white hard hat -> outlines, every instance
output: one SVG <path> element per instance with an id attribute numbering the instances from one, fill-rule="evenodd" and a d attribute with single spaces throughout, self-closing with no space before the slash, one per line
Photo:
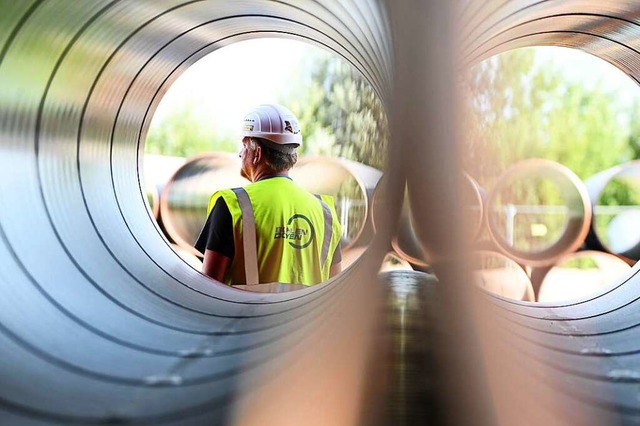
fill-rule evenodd
<path id="1" fill-rule="evenodd" d="M 302 142 L 302 137 L 298 120 L 292 112 L 283 106 L 275 104 L 263 104 L 252 109 L 245 117 L 243 122 L 242 133 L 242 137 L 253 137 L 265 139 L 279 145 L 290 144 L 294 144 L 298 147 Z"/>

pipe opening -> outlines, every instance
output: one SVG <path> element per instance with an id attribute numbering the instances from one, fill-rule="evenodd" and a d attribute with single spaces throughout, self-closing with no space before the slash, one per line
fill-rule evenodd
<path id="1" fill-rule="evenodd" d="M 312 193 L 333 196 L 338 217 L 342 227 L 341 245 L 344 271 L 365 252 L 373 236 L 371 217 L 372 197 L 386 161 L 387 121 L 382 102 L 374 89 L 354 67 L 336 54 L 297 40 L 261 38 L 234 43 L 213 52 L 194 63 L 174 80 L 158 104 L 146 137 L 144 167 L 145 185 L 149 199 L 155 201 L 151 208 L 159 209 L 159 226 L 167 240 L 181 249 L 176 252 L 191 265 L 201 270 L 202 253 L 193 246 L 208 217 L 209 199 L 217 190 L 244 186 L 251 182 L 240 176 L 240 124 L 243 116 L 252 107 L 261 103 L 276 102 L 290 108 L 299 118 L 304 141 L 298 151 L 298 161 L 289 174 L 297 184 Z M 161 194 L 156 202 L 154 188 Z"/>
<path id="2" fill-rule="evenodd" d="M 465 93 L 466 139 L 463 161 L 469 173 L 488 191 L 487 224 L 480 238 L 479 248 L 500 251 L 526 268 L 537 296 L 546 287 L 544 300 L 552 300 L 550 284 L 543 282 L 551 268 L 555 282 L 561 274 L 567 281 L 566 288 L 576 288 L 582 272 L 594 271 L 596 263 L 577 253 L 587 249 L 600 250 L 605 257 L 610 254 L 633 264 L 636 231 L 633 216 L 640 205 L 634 202 L 635 186 L 630 171 L 616 175 L 630 161 L 636 158 L 634 117 L 640 103 L 640 91 L 635 82 L 611 64 L 579 50 L 548 46 L 511 49 L 485 59 L 470 71 Z M 608 286 L 618 284 L 621 280 L 612 276 Z M 587 293 L 575 291 L 575 299 Z M 579 260 L 566 260 L 571 256 L 578 256 Z M 519 40 L 534 42 L 536 37 Z"/>

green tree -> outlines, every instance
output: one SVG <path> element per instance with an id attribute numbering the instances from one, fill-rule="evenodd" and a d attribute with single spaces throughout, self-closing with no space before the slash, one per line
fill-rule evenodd
<path id="1" fill-rule="evenodd" d="M 520 49 L 498 55 L 482 63 L 475 68 L 468 79 L 466 152 L 465 165 L 468 171 L 483 185 L 490 187 L 498 176 L 511 164 L 527 158 L 544 158 L 564 164 L 584 179 L 598 172 L 631 158 L 632 152 L 629 146 L 632 141 L 637 145 L 640 138 L 640 127 L 631 142 L 628 128 L 621 121 L 621 111 L 612 100 L 613 96 L 601 87 L 588 88 L 581 84 L 567 81 L 559 70 L 550 63 L 536 64 L 534 49 Z"/>
<path id="2" fill-rule="evenodd" d="M 212 127 L 207 125 L 207 121 L 199 115 L 200 107 L 194 103 L 190 103 L 180 108 L 174 109 L 171 113 L 156 123 L 152 123 L 146 141 L 146 152 L 152 154 L 167 155 L 185 157 L 189 157 L 199 153 L 210 151 L 224 151 L 233 152 L 237 151 L 237 144 L 229 139 L 220 138 Z"/>
<path id="3" fill-rule="evenodd" d="M 532 76 L 535 57 L 532 51 L 518 50 L 490 58 L 473 69 L 467 79 L 469 86 L 466 91 L 468 110 L 465 144 L 466 155 L 463 160 L 466 168 L 478 181 L 481 185 L 492 186 L 494 180 L 507 166 L 517 160 L 536 155 L 535 151 L 544 135 L 540 126 L 535 124 L 541 121 L 540 115 L 548 101 L 546 95 L 554 91 L 558 85 L 558 81 L 546 75 Z M 531 89 L 532 82 L 535 82 L 536 90 Z"/>
<path id="4" fill-rule="evenodd" d="M 627 143 L 631 151 L 631 155 L 632 159 L 640 159 L 640 120 L 636 120 L 640 115 L 640 101 L 636 100 L 629 109 L 628 119 L 629 123 L 629 131 L 627 139 Z"/>
<path id="5" fill-rule="evenodd" d="M 548 122 L 549 142 L 541 154 L 546 158 L 562 163 L 576 173 L 580 178 L 585 179 L 603 170 L 630 159 L 631 152 L 628 146 L 628 131 L 619 121 L 619 113 L 611 95 L 599 87 L 588 90 L 578 83 L 566 83 L 563 89 L 558 95 L 558 101 L 548 116 Z"/>
<path id="6" fill-rule="evenodd" d="M 292 85 L 289 91 L 283 94 L 281 102 L 289 107 L 299 117 L 305 141 L 303 154 L 322 154 L 339 156 L 383 169 L 386 161 L 386 152 L 388 140 L 388 123 L 383 104 L 370 84 L 353 67 L 337 56 L 326 53 L 311 58 L 305 66 L 304 76 L 298 85 Z"/>

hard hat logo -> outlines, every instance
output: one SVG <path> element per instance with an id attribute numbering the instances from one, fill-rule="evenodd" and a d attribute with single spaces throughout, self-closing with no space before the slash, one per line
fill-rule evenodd
<path id="1" fill-rule="evenodd" d="M 286 120 L 284 121 L 285 125 L 285 131 L 295 134 L 299 133 L 301 131 L 298 129 L 294 129 L 292 124 L 291 121 Z"/>

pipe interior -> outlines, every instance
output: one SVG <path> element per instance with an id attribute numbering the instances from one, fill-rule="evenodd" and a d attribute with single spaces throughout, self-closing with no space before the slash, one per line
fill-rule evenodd
<path id="1" fill-rule="evenodd" d="M 2 419 L 14 424 L 130 422 L 160 424 L 202 424 L 229 419 L 239 381 L 251 379 L 256 371 L 284 371 L 278 357 L 294 344 L 307 345 L 315 325 L 354 309 L 344 301 L 354 294 L 366 294 L 374 263 L 358 262 L 345 277 L 307 291 L 275 295 L 254 295 L 214 285 L 179 258 L 164 240 L 145 205 L 146 190 L 141 186 L 142 141 L 162 94 L 181 73 L 203 55 L 227 44 L 254 37 L 294 37 L 332 50 L 356 67 L 388 103 L 392 94 L 392 33 L 386 10 L 396 7 L 393 2 L 355 1 L 207 1 L 67 2 L 35 0 L 3 3 L 0 31 L 0 99 L 1 117 L 0 194 L 4 207 L 0 211 L 0 351 L 2 358 L 0 396 Z M 574 404 L 629 419 L 638 417 L 640 406 L 636 395 L 638 354 L 637 266 L 612 289 L 575 303 L 530 304 L 491 297 L 488 303 L 498 307 L 512 325 L 531 334 L 523 352 L 533 347 L 553 356 L 553 371 L 574 385 L 568 397 Z M 640 74 L 640 28 L 637 18 L 640 6 L 633 2 L 596 1 L 537 2 L 533 0 L 503 3 L 467 1 L 458 13 L 462 61 L 469 64 L 517 47 L 549 45 L 577 48 L 608 61 L 637 81 Z M 56 392 L 34 384 L 44 382 L 55 383 Z M 400 149 L 404 141 L 391 139 L 391 149 Z"/>

